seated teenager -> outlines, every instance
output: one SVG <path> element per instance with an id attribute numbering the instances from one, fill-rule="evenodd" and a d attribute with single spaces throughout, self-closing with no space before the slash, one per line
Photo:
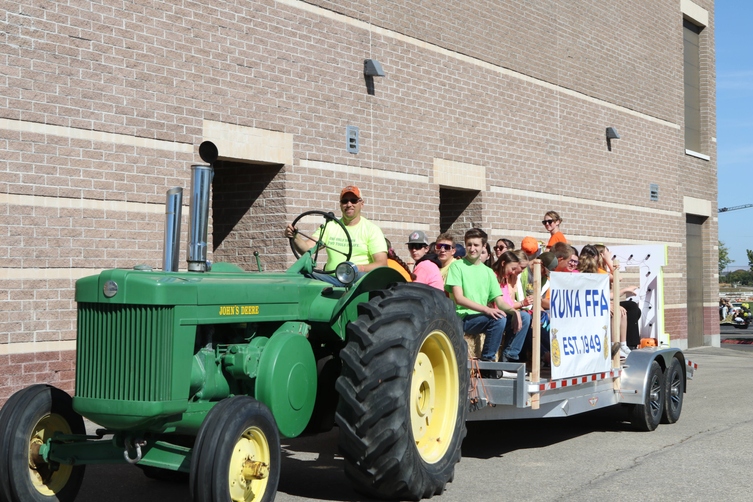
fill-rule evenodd
<path id="1" fill-rule="evenodd" d="M 620 302 L 620 346 L 618 349 L 622 359 L 626 358 L 631 350 L 631 345 L 634 349 L 640 342 L 639 322 L 641 315 L 641 310 L 637 303 L 627 300 Z M 614 267 L 611 254 L 606 246 L 597 244 L 593 246 L 595 251 L 599 253 L 598 260 L 599 265 L 598 269 L 599 273 L 608 273 L 610 277 L 610 286 L 612 282 Z M 635 296 L 637 287 L 623 287 L 618 294 L 620 296 Z M 610 291 L 610 294 L 613 298 L 614 292 Z M 613 347 L 613 357 L 615 354 L 615 347 Z"/>
<path id="2" fill-rule="evenodd" d="M 438 258 L 441 264 L 440 269 L 443 278 L 446 282 L 450 264 L 455 260 L 454 256 L 456 248 L 453 236 L 449 233 L 441 233 L 437 238 L 435 244 L 435 250 Z"/>
<path id="3" fill-rule="evenodd" d="M 411 233 L 407 244 L 411 257 L 414 261 L 414 265 L 413 272 L 414 282 L 423 283 L 444 291 L 444 282 L 440 270 L 441 263 L 436 254 L 429 252 L 429 242 L 425 232 L 418 230 Z"/>
<path id="4" fill-rule="evenodd" d="M 519 314 L 503 300 L 501 290 L 495 274 L 490 268 L 478 265 L 482 250 L 487 240 L 487 235 L 482 229 L 472 228 L 465 233 L 465 240 L 466 257 L 452 262 L 449 268 L 445 289 L 456 304 L 456 313 L 462 318 L 464 333 L 473 335 L 485 333 L 485 338 L 480 358 L 485 361 L 494 361 L 506 327 L 509 321 L 516 333 L 521 323 Z M 483 375 L 487 377 L 500 377 L 500 374 L 490 372 Z"/>
<path id="5" fill-rule="evenodd" d="M 494 269 L 497 276 L 504 301 L 516 309 L 521 318 L 521 324 L 518 331 L 513 331 L 509 326 L 506 330 L 505 343 L 503 349 L 503 360 L 513 362 L 520 362 L 520 357 L 531 322 L 531 313 L 522 309 L 530 304 L 530 300 L 524 298 L 521 302 L 516 302 L 514 297 L 518 276 L 522 270 L 519 256 L 514 252 L 508 251 L 503 253 L 495 264 Z"/>
<path id="6" fill-rule="evenodd" d="M 553 246 L 552 251 L 558 259 L 558 265 L 555 271 L 558 272 L 578 272 L 579 256 L 574 247 L 562 242 L 558 242 Z"/>

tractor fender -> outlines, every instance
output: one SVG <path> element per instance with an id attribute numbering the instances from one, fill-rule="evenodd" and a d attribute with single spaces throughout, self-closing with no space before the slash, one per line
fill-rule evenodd
<path id="1" fill-rule="evenodd" d="M 675 357 L 679 360 L 683 369 L 683 379 L 687 381 L 686 370 L 686 362 L 682 350 L 675 348 L 669 348 L 647 347 L 647 348 L 632 350 L 628 355 L 622 368 L 620 383 L 620 402 L 630 404 L 643 404 L 647 390 L 649 373 L 653 360 L 656 360 L 665 372 Z"/>

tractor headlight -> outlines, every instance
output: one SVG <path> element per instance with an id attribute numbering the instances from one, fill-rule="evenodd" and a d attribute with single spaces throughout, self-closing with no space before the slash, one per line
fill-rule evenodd
<path id="1" fill-rule="evenodd" d="M 358 270 L 356 265 L 348 261 L 340 263 L 335 270 L 335 276 L 339 281 L 347 286 L 354 282 L 358 275 Z"/>
<path id="2" fill-rule="evenodd" d="M 116 282 L 112 280 L 108 280 L 103 287 L 103 293 L 106 298 L 111 298 L 115 296 L 118 292 L 118 286 Z"/>

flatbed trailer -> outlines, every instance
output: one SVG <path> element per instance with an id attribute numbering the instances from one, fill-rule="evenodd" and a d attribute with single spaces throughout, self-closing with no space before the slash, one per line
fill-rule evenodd
<path id="1" fill-rule="evenodd" d="M 523 363 L 502 363 L 469 361 L 469 370 L 500 370 L 513 375 L 497 379 L 472 378 L 470 410 L 467 421 L 549 418 L 565 417 L 617 405 L 644 406 L 650 402 L 661 412 L 660 397 L 675 401 L 675 407 L 681 407 L 686 380 L 692 378 L 697 365 L 690 361 L 686 361 L 680 349 L 651 347 L 631 351 L 621 367 L 607 372 L 556 380 L 542 379 L 538 381 L 531 381 Z M 653 362 L 657 362 L 662 370 L 662 376 L 673 363 L 676 359 L 682 367 L 681 383 L 676 379 L 668 394 L 651 396 L 651 382 L 649 376 Z M 538 396 L 538 407 L 532 406 Z"/>
<path id="2" fill-rule="evenodd" d="M 631 351 L 625 359 L 620 359 L 619 355 L 613 357 L 612 367 L 609 371 L 552 380 L 548 370 L 539 368 L 539 354 L 534 350 L 532 367 L 528 373 L 524 363 L 482 361 L 469 356 L 468 368 L 471 373 L 471 380 L 468 421 L 525 419 L 566 417 L 618 405 L 627 406 L 631 422 L 638 430 L 652 431 L 661 423 L 675 423 L 680 417 L 687 380 L 693 378 L 697 365 L 687 359 L 679 348 L 650 346 Z M 539 323 L 541 308 L 540 302 L 535 302 L 533 314 L 534 322 L 534 347 L 539 347 L 540 327 Z M 540 299 L 541 283 L 540 263 L 534 263 L 534 297 Z M 482 370 L 502 371 L 504 376 L 498 379 L 480 377 Z M 613 342 L 619 332 L 620 316 L 613 316 Z M 619 272 L 615 271 L 613 290 L 619 290 Z M 614 302 L 615 312 L 618 307 L 618 297 Z"/>

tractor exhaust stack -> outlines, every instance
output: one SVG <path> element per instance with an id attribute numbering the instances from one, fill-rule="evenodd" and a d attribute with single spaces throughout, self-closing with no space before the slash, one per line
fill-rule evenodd
<path id="1" fill-rule="evenodd" d="M 166 194 L 166 216 L 164 236 L 163 255 L 163 270 L 175 272 L 178 271 L 178 264 L 180 249 L 180 244 L 182 201 L 183 189 L 180 187 L 175 187 L 168 190 Z"/>
<path id="2" fill-rule="evenodd" d="M 189 238 L 187 258 L 189 271 L 200 272 L 207 272 L 207 247 L 209 208 L 211 184 L 214 173 L 213 164 L 218 156 L 218 149 L 212 142 L 204 141 L 199 148 L 200 157 L 210 165 L 192 165 Z"/>

